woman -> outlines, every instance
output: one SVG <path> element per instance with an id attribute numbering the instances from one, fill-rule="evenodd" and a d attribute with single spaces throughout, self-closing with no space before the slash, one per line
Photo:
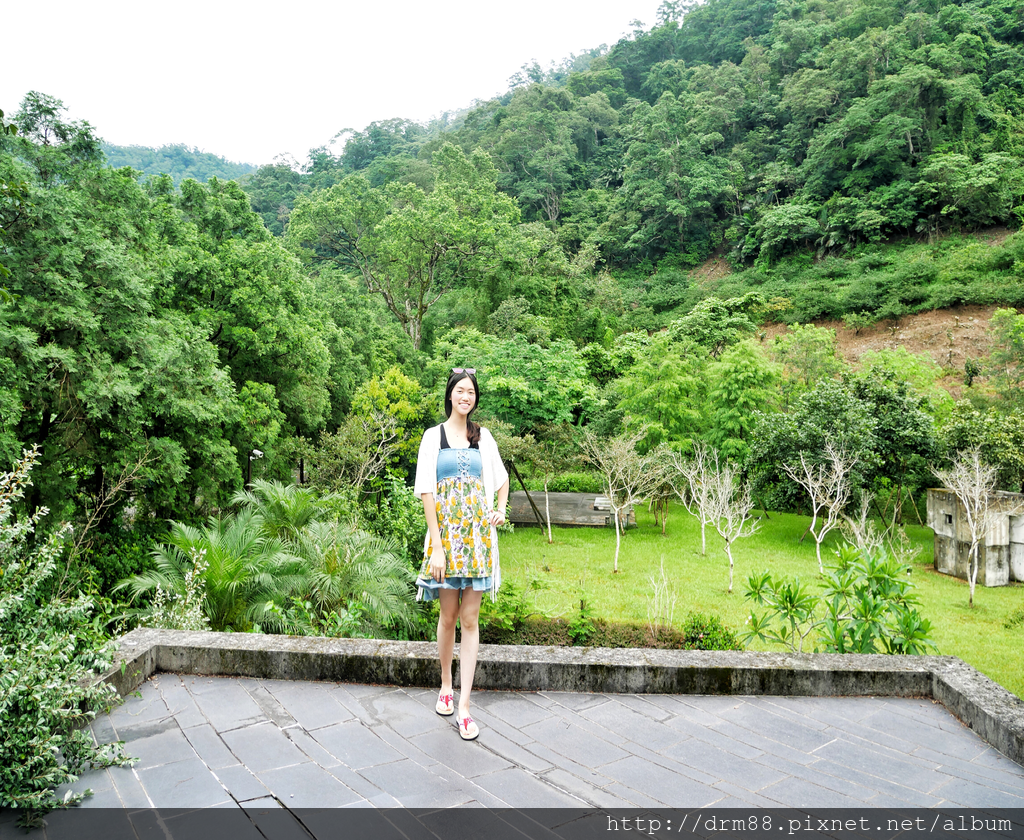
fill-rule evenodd
<path id="1" fill-rule="evenodd" d="M 469 703 L 479 644 L 478 620 L 483 592 L 489 592 L 493 600 L 500 583 L 496 526 L 504 524 L 509 481 L 492 435 L 470 419 L 479 402 L 479 391 L 474 369 L 454 368 L 445 389 L 445 422 L 424 432 L 418 456 L 414 492 L 422 497 L 428 530 L 424 560 L 417 583 L 417 600 L 440 600 L 437 634 L 442 683 L 436 705 L 438 715 L 454 714 L 452 667 L 456 619 L 461 625 L 460 671 L 461 685 L 458 709 L 459 732 L 464 741 L 477 738 L 480 730 L 470 715 Z"/>

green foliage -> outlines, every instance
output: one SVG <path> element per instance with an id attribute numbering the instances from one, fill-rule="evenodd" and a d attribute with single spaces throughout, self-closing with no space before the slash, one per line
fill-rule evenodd
<path id="1" fill-rule="evenodd" d="M 1004 625 L 1007 629 L 1016 629 L 1024 627 L 1024 607 L 1019 607 L 1011 613 Z"/>
<path id="2" fill-rule="evenodd" d="M 307 488 L 268 482 L 255 482 L 252 491 L 238 494 L 234 501 L 242 506 L 237 514 L 212 518 L 202 529 L 173 522 L 168 542 L 154 550 L 154 568 L 124 581 L 120 586 L 135 595 L 164 592 L 163 603 L 190 604 L 196 595 L 187 589 L 200 557 L 204 567 L 198 577 L 202 583 L 204 612 L 212 630 L 257 631 L 304 633 L 327 628 L 350 635 L 407 635 L 414 627 L 416 610 L 411 597 L 413 572 L 400 545 L 388 536 L 377 536 L 349 524 L 327 518 L 340 499 L 334 495 L 321 498 Z M 133 612 L 146 625 L 157 620 L 154 603 Z"/>
<path id="3" fill-rule="evenodd" d="M 630 426 L 646 428 L 642 447 L 647 451 L 664 442 L 685 447 L 704 429 L 708 387 L 706 350 L 702 346 L 683 341 L 674 341 L 660 334 L 651 343 L 647 351 L 615 385 L 618 412 L 629 418 Z"/>
<path id="4" fill-rule="evenodd" d="M 978 449 L 984 462 L 997 468 L 997 488 L 1017 492 L 1024 490 L 1024 412 L 1016 408 L 1007 412 L 991 408 L 983 412 L 973 406 L 969 401 L 962 400 L 957 402 L 940 430 L 940 436 L 946 456 L 951 457 L 956 453 Z"/>
<path id="5" fill-rule="evenodd" d="M 85 595 L 70 598 L 60 593 L 55 584 L 67 529 L 59 529 L 47 537 L 36 530 L 47 511 L 42 508 L 33 515 L 14 518 L 14 508 L 23 499 L 30 472 L 38 462 L 38 450 L 27 451 L 11 472 L 0 475 L 0 721 L 0 807 L 23 809 L 23 820 L 31 824 L 49 809 L 77 804 L 92 791 L 70 791 L 59 800 L 54 789 L 75 782 L 85 769 L 128 763 L 119 743 L 97 747 L 87 724 L 117 696 L 112 687 L 96 680 L 112 663 L 114 645 L 104 638 L 94 617 L 95 603 Z"/>
<path id="6" fill-rule="evenodd" d="M 585 493 L 601 493 L 603 489 L 602 479 L 598 474 L 586 472 L 561 472 L 551 474 L 547 481 L 548 492 Z M 544 480 L 540 478 L 526 478 L 527 487 L 532 491 L 544 491 Z"/>
<path id="7" fill-rule="evenodd" d="M 741 650 L 742 646 L 735 633 L 725 625 L 720 616 L 710 613 L 696 612 L 687 615 L 680 630 L 682 635 L 684 649 L 695 650 Z"/>
<path id="8" fill-rule="evenodd" d="M 593 635 L 596 629 L 594 621 L 595 613 L 593 606 L 588 597 L 586 592 L 581 585 L 579 593 L 579 605 L 577 609 L 569 620 L 567 625 L 570 637 L 574 645 L 585 645 Z"/>
<path id="9" fill-rule="evenodd" d="M 155 540 L 165 532 L 167 526 L 161 522 L 160 528 L 148 527 L 146 522 L 134 522 L 131 528 L 116 526 L 110 530 L 91 537 L 79 560 L 91 570 L 92 579 L 100 595 L 106 595 L 123 579 L 142 572 L 151 566 L 151 555 Z"/>
<path id="10" fill-rule="evenodd" d="M 545 347 L 531 343 L 520 333 L 506 340 L 484 335 L 470 328 L 449 333 L 435 344 L 435 361 L 431 367 L 432 376 L 439 384 L 447 379 L 451 366 L 472 366 L 478 370 L 480 412 L 507 422 L 519 436 L 548 424 L 574 423 L 592 411 L 596 401 L 596 389 L 589 378 L 585 364 L 574 344 L 558 340 Z"/>
<path id="11" fill-rule="evenodd" d="M 100 145 L 109 166 L 116 169 L 128 167 L 146 176 L 170 175 L 176 187 L 189 178 L 203 183 L 213 178 L 224 180 L 234 180 L 254 172 L 257 167 L 248 163 L 236 163 L 221 157 L 184 144 L 170 144 L 156 148 L 136 145 L 122 146 L 106 143 Z"/>
<path id="12" fill-rule="evenodd" d="M 362 277 L 370 294 L 380 294 L 418 351 L 422 344 L 423 320 L 431 306 L 458 284 L 474 282 L 491 274 L 491 263 L 513 238 L 513 226 L 520 220 L 516 203 L 495 189 L 496 172 L 490 158 L 478 151 L 467 157 L 461 150 L 448 143 L 434 154 L 436 176 L 433 190 L 429 194 L 414 184 L 391 183 L 376 189 L 361 175 L 351 175 L 330 189 L 297 199 L 288 230 L 288 240 L 315 262 L 330 261 Z"/>
<path id="13" fill-rule="evenodd" d="M 264 530 L 262 517 L 252 509 L 244 509 L 237 516 L 211 517 L 205 526 L 198 527 L 174 522 L 166 541 L 153 551 L 153 568 L 123 581 L 118 588 L 127 590 L 133 598 L 162 590 L 184 601 L 189 597 L 186 588 L 187 573 L 195 567 L 195 556 L 202 556 L 206 566 L 201 576 L 205 589 L 204 610 L 212 630 L 246 631 L 265 620 L 266 604 L 282 589 L 288 592 L 296 588 L 304 571 L 303 559 L 289 552 L 282 539 L 269 537 Z M 135 611 L 134 615 L 145 625 L 153 611 L 151 605 Z"/>
<path id="14" fill-rule="evenodd" d="M 524 593 L 514 583 L 508 582 L 500 586 L 496 600 L 492 602 L 489 598 L 484 598 L 481 605 L 480 618 L 481 630 L 501 631 L 507 633 L 513 633 L 518 630 L 533 612 Z"/>
<path id="15" fill-rule="evenodd" d="M 778 378 L 778 372 L 756 344 L 746 341 L 733 346 L 724 352 L 718 361 L 709 366 L 708 373 L 714 383 L 709 394 L 709 422 L 705 437 L 727 460 L 745 460 L 749 450 L 748 442 L 756 424 L 756 413 L 770 407 L 774 400 L 774 386 Z"/>
<path id="16" fill-rule="evenodd" d="M 849 545 L 839 549 L 836 565 L 828 567 L 820 594 L 812 594 L 798 578 L 776 577 L 767 571 L 749 576 L 745 598 L 766 610 L 762 615 L 752 610 L 744 638 L 781 645 L 793 651 L 803 651 L 805 642 L 816 651 L 839 653 L 923 654 L 936 649 L 930 638 L 933 625 L 917 611 L 918 599 L 907 576 L 909 569 L 886 555 L 867 555 Z"/>

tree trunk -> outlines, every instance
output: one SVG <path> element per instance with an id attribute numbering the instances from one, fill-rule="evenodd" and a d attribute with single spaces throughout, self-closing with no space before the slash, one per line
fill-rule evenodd
<path id="1" fill-rule="evenodd" d="M 613 573 L 618 573 L 618 561 L 621 541 L 619 525 L 619 513 L 617 508 L 611 506 L 614 520 L 616 535 L 616 547 L 614 560 Z"/>
<path id="2" fill-rule="evenodd" d="M 547 521 L 548 542 L 550 546 L 553 542 L 551 526 L 548 484 L 546 477 L 544 484 L 545 498 L 545 514 Z"/>
<path id="3" fill-rule="evenodd" d="M 733 558 L 731 551 L 730 541 L 726 538 L 725 543 L 725 549 L 729 562 L 729 583 L 728 592 L 731 594 L 733 590 L 734 564 Z"/>
<path id="4" fill-rule="evenodd" d="M 544 521 L 537 506 L 534 502 L 523 480 L 516 467 L 514 462 L 510 462 L 509 465 L 513 473 L 521 485 L 527 497 L 529 503 L 535 515 L 541 529 L 543 530 L 544 526 Z"/>

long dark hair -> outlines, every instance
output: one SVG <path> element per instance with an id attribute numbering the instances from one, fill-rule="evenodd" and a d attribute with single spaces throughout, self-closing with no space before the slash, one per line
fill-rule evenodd
<path id="1" fill-rule="evenodd" d="M 473 407 L 467 416 L 467 436 L 470 446 L 478 446 L 481 435 L 481 427 L 470 419 L 480 404 L 480 391 L 475 374 L 461 370 L 457 372 L 451 372 L 445 389 L 444 406 L 446 417 L 450 418 L 453 410 L 453 406 L 451 397 L 454 387 L 464 379 L 469 379 L 472 383 L 477 396 Z"/>

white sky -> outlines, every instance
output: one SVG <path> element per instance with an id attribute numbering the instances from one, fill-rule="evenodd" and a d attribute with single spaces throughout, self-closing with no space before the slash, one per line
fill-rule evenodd
<path id="1" fill-rule="evenodd" d="M 407 0 L 343 0 L 334 4 L 305 0 L 277 4 L 241 3 L 230 0 L 100 0 L 9 3 L 3 11 L 0 68 L 0 108 L 10 118 L 27 92 L 34 89 L 63 100 L 71 119 L 88 119 L 102 139 L 115 144 L 156 146 L 180 142 L 237 161 L 262 164 L 285 152 L 303 162 L 310 148 L 326 144 L 342 128 L 362 129 L 372 121 L 399 117 L 422 120 L 506 91 L 508 78 L 534 58 L 544 67 L 604 43 L 611 46 L 631 30 L 634 18 L 651 28 L 662 0 L 548 0 L 411 2 Z"/>

